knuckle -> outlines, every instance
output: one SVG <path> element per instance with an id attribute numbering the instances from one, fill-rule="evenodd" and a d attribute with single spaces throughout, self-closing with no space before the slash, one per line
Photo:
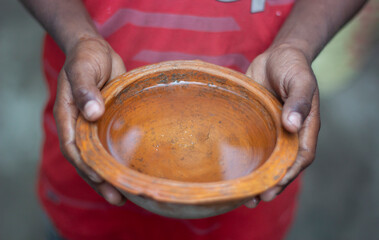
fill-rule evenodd
<path id="1" fill-rule="evenodd" d="M 282 187 L 285 187 L 289 184 L 294 180 L 301 170 L 299 169 L 294 170 L 296 171 L 292 171 L 290 175 L 288 175 L 284 178 L 283 179 L 280 183 L 279 185 Z"/>
<path id="2" fill-rule="evenodd" d="M 290 178 L 286 178 L 284 179 L 280 182 L 276 185 L 282 188 L 286 187 L 290 181 Z"/>
<path id="3" fill-rule="evenodd" d="M 92 181 L 91 182 L 91 178 L 90 180 L 88 176 L 82 169 L 79 169 L 79 168 L 75 166 L 75 168 L 79 176 L 89 184 L 95 191 L 99 193 L 97 190 L 97 184 Z"/>
<path id="4" fill-rule="evenodd" d="M 308 167 L 313 163 L 314 159 L 314 157 L 310 158 L 303 162 L 301 167 L 301 171 L 302 171 Z"/>
<path id="5" fill-rule="evenodd" d="M 306 159 L 305 163 L 310 163 L 314 161 L 316 155 L 314 151 L 308 151 L 306 155 Z"/>
<path id="6" fill-rule="evenodd" d="M 299 99 L 298 97 L 297 103 L 298 101 L 298 105 L 300 109 L 304 109 L 309 111 L 311 109 L 312 103 L 309 98 L 305 97 L 300 97 Z"/>
<path id="7" fill-rule="evenodd" d="M 83 54 L 78 54 L 74 57 L 75 58 L 70 60 L 65 64 L 64 69 L 68 77 L 68 80 L 71 82 L 76 79 L 80 77 L 83 72 L 92 72 L 93 68 L 92 66 L 93 64 L 91 58 L 88 57 Z"/>
<path id="8" fill-rule="evenodd" d="M 312 104 L 310 100 L 308 98 L 304 97 L 299 97 L 295 99 L 294 100 L 294 104 L 292 108 L 292 111 L 298 112 L 302 115 L 304 119 L 308 116 L 311 110 Z"/>
<path id="9" fill-rule="evenodd" d="M 301 147 L 299 151 L 301 152 L 301 160 L 302 158 L 301 165 L 302 165 L 301 168 L 304 169 L 310 165 L 314 160 L 316 156 L 316 152 L 310 149 Z"/>
<path id="10" fill-rule="evenodd" d="M 321 123 L 320 114 L 317 114 L 315 118 L 315 131 L 318 132 L 320 131 L 321 127 Z"/>
<path id="11" fill-rule="evenodd" d="M 63 155 L 65 158 L 66 159 L 70 162 L 73 163 L 73 160 L 70 155 L 67 148 L 67 145 L 65 144 L 60 140 L 59 139 L 59 144 L 60 150 Z"/>
<path id="12" fill-rule="evenodd" d="M 280 192 L 284 190 L 287 186 L 293 182 L 300 173 L 302 170 L 301 168 L 294 171 L 289 175 L 284 177 L 282 181 L 279 182 L 278 186 L 282 188 L 280 191 Z"/>
<path id="13" fill-rule="evenodd" d="M 59 141 L 59 145 L 61 153 L 62 153 L 66 160 L 67 160 L 73 165 L 78 168 L 82 169 L 83 162 L 82 162 L 80 158 L 75 157 L 75 153 L 73 156 L 72 150 L 72 146 L 74 143 L 74 141 L 66 141 L 60 137 Z"/>
<path id="14" fill-rule="evenodd" d="M 83 86 L 78 86 L 80 87 L 73 88 L 73 95 L 74 95 L 76 99 L 86 99 L 90 98 L 91 93 L 89 89 L 88 88 Z"/>
<path id="15" fill-rule="evenodd" d="M 312 127 L 312 131 L 316 132 L 318 133 L 321 128 L 321 117 L 319 109 L 313 108 L 312 108 L 308 115 L 309 122 L 311 123 L 310 126 Z"/>
<path id="16" fill-rule="evenodd" d="M 86 170 L 87 168 L 83 161 L 82 161 L 79 159 L 78 159 L 74 161 L 75 166 L 83 172 L 86 173 Z"/>
<path id="17" fill-rule="evenodd" d="M 112 52 L 111 54 L 115 61 L 122 62 L 123 62 L 123 61 L 120 55 L 113 51 Z"/>
<path id="18" fill-rule="evenodd" d="M 79 158 L 72 158 L 70 162 L 77 168 L 83 172 L 86 173 L 87 168 L 83 161 Z"/>
<path id="19" fill-rule="evenodd" d="M 304 83 L 308 85 L 309 89 L 314 93 L 316 90 L 317 86 L 317 82 L 314 74 L 311 68 L 309 68 L 304 75 L 306 74 L 303 79 Z M 313 97 L 313 94 L 312 95 Z"/>

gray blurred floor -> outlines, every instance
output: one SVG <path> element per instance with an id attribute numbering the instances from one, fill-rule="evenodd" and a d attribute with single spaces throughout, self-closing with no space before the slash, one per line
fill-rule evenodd
<path id="1" fill-rule="evenodd" d="M 35 195 L 35 179 L 41 139 L 41 114 L 46 94 L 40 70 L 40 53 L 42 34 L 42 30 L 21 7 L 17 1 L 11 0 L 1 0 L 0 9 L 0 140 L 0 239 L 9 240 L 43 239 L 42 214 Z"/>
<path id="2" fill-rule="evenodd" d="M 322 98 L 322 126 L 316 162 L 306 171 L 297 220 L 287 239 L 312 240 L 320 240 L 379 239 L 379 193 L 378 189 L 379 179 L 379 51 L 378 44 L 360 74 L 354 77 L 354 82 L 334 95 Z M 35 179 L 41 139 L 41 113 L 46 95 L 40 69 L 40 48 L 43 31 L 35 22 L 14 0 L 2 0 L 0 8 L 0 189 L 0 239 L 43 239 L 44 233 L 43 215 L 35 196 Z"/>

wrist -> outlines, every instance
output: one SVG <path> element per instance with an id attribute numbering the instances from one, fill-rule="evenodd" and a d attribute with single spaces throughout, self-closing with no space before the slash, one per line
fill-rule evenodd
<path id="1" fill-rule="evenodd" d="M 104 43 L 105 41 L 102 36 L 95 31 L 88 31 L 84 32 L 80 32 L 79 34 L 74 34 L 73 33 L 74 37 L 69 37 L 61 46 L 62 49 L 66 56 L 70 54 L 77 45 L 86 41 L 94 41 L 105 44 Z"/>
<path id="2" fill-rule="evenodd" d="M 306 58 L 308 63 L 311 64 L 316 56 L 317 54 L 315 49 L 311 47 L 311 45 L 306 41 L 302 39 L 289 39 L 281 40 L 277 39 L 271 44 L 270 49 L 284 49 L 286 48 L 295 49 L 302 52 L 305 57 Z"/>

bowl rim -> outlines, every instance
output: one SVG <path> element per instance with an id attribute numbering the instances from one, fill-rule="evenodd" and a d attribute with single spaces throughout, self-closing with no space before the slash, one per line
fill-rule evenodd
<path id="1" fill-rule="evenodd" d="M 174 60 L 140 67 L 121 75 L 110 81 L 106 85 L 101 91 L 106 106 L 116 96 L 128 85 L 146 75 L 178 69 L 199 71 L 225 78 L 243 87 L 254 94 L 259 102 L 264 106 L 274 122 L 277 134 L 276 144 L 269 158 L 259 167 L 251 173 L 239 178 L 224 181 L 199 183 L 183 182 L 146 175 L 125 166 L 115 160 L 102 145 L 98 136 L 97 122 L 87 122 L 80 113 L 76 127 L 76 143 L 84 162 L 106 180 L 122 191 L 163 202 L 183 204 L 201 204 L 213 202 L 221 202 L 235 200 L 247 199 L 257 195 L 274 186 L 283 178 L 288 169 L 296 159 L 298 147 L 298 135 L 286 132 L 281 123 L 281 117 L 282 105 L 271 93 L 262 86 L 243 74 L 227 68 L 197 60 Z"/>

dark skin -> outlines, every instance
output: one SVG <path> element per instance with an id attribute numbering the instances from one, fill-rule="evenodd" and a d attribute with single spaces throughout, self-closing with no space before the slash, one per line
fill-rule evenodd
<path id="1" fill-rule="evenodd" d="M 271 201 L 314 160 L 318 134 L 320 127 L 319 92 L 316 79 L 311 68 L 311 63 L 326 44 L 343 25 L 355 15 L 367 0 L 297 0 L 291 13 L 279 32 L 271 46 L 254 60 L 245 74 L 261 84 L 274 94 L 283 102 L 282 123 L 287 131 L 299 134 L 299 148 L 297 157 L 293 166 L 289 168 L 283 179 L 275 186 L 249 201 L 245 205 L 251 208 L 256 207 L 260 200 Z M 121 193 L 83 162 L 75 143 L 75 124 L 78 116 L 81 112 L 88 121 L 95 121 L 101 117 L 104 112 L 104 103 L 99 90 L 111 79 L 126 71 L 123 61 L 120 57 L 98 33 L 91 19 L 81 1 L 77 0 L 23 0 L 21 1 L 59 45 L 66 55 L 66 61 L 58 77 L 58 86 L 54 114 L 57 126 L 61 150 L 65 157 L 77 170 L 80 175 L 90 186 L 110 203 L 116 205 L 122 205 L 126 200 Z"/>

